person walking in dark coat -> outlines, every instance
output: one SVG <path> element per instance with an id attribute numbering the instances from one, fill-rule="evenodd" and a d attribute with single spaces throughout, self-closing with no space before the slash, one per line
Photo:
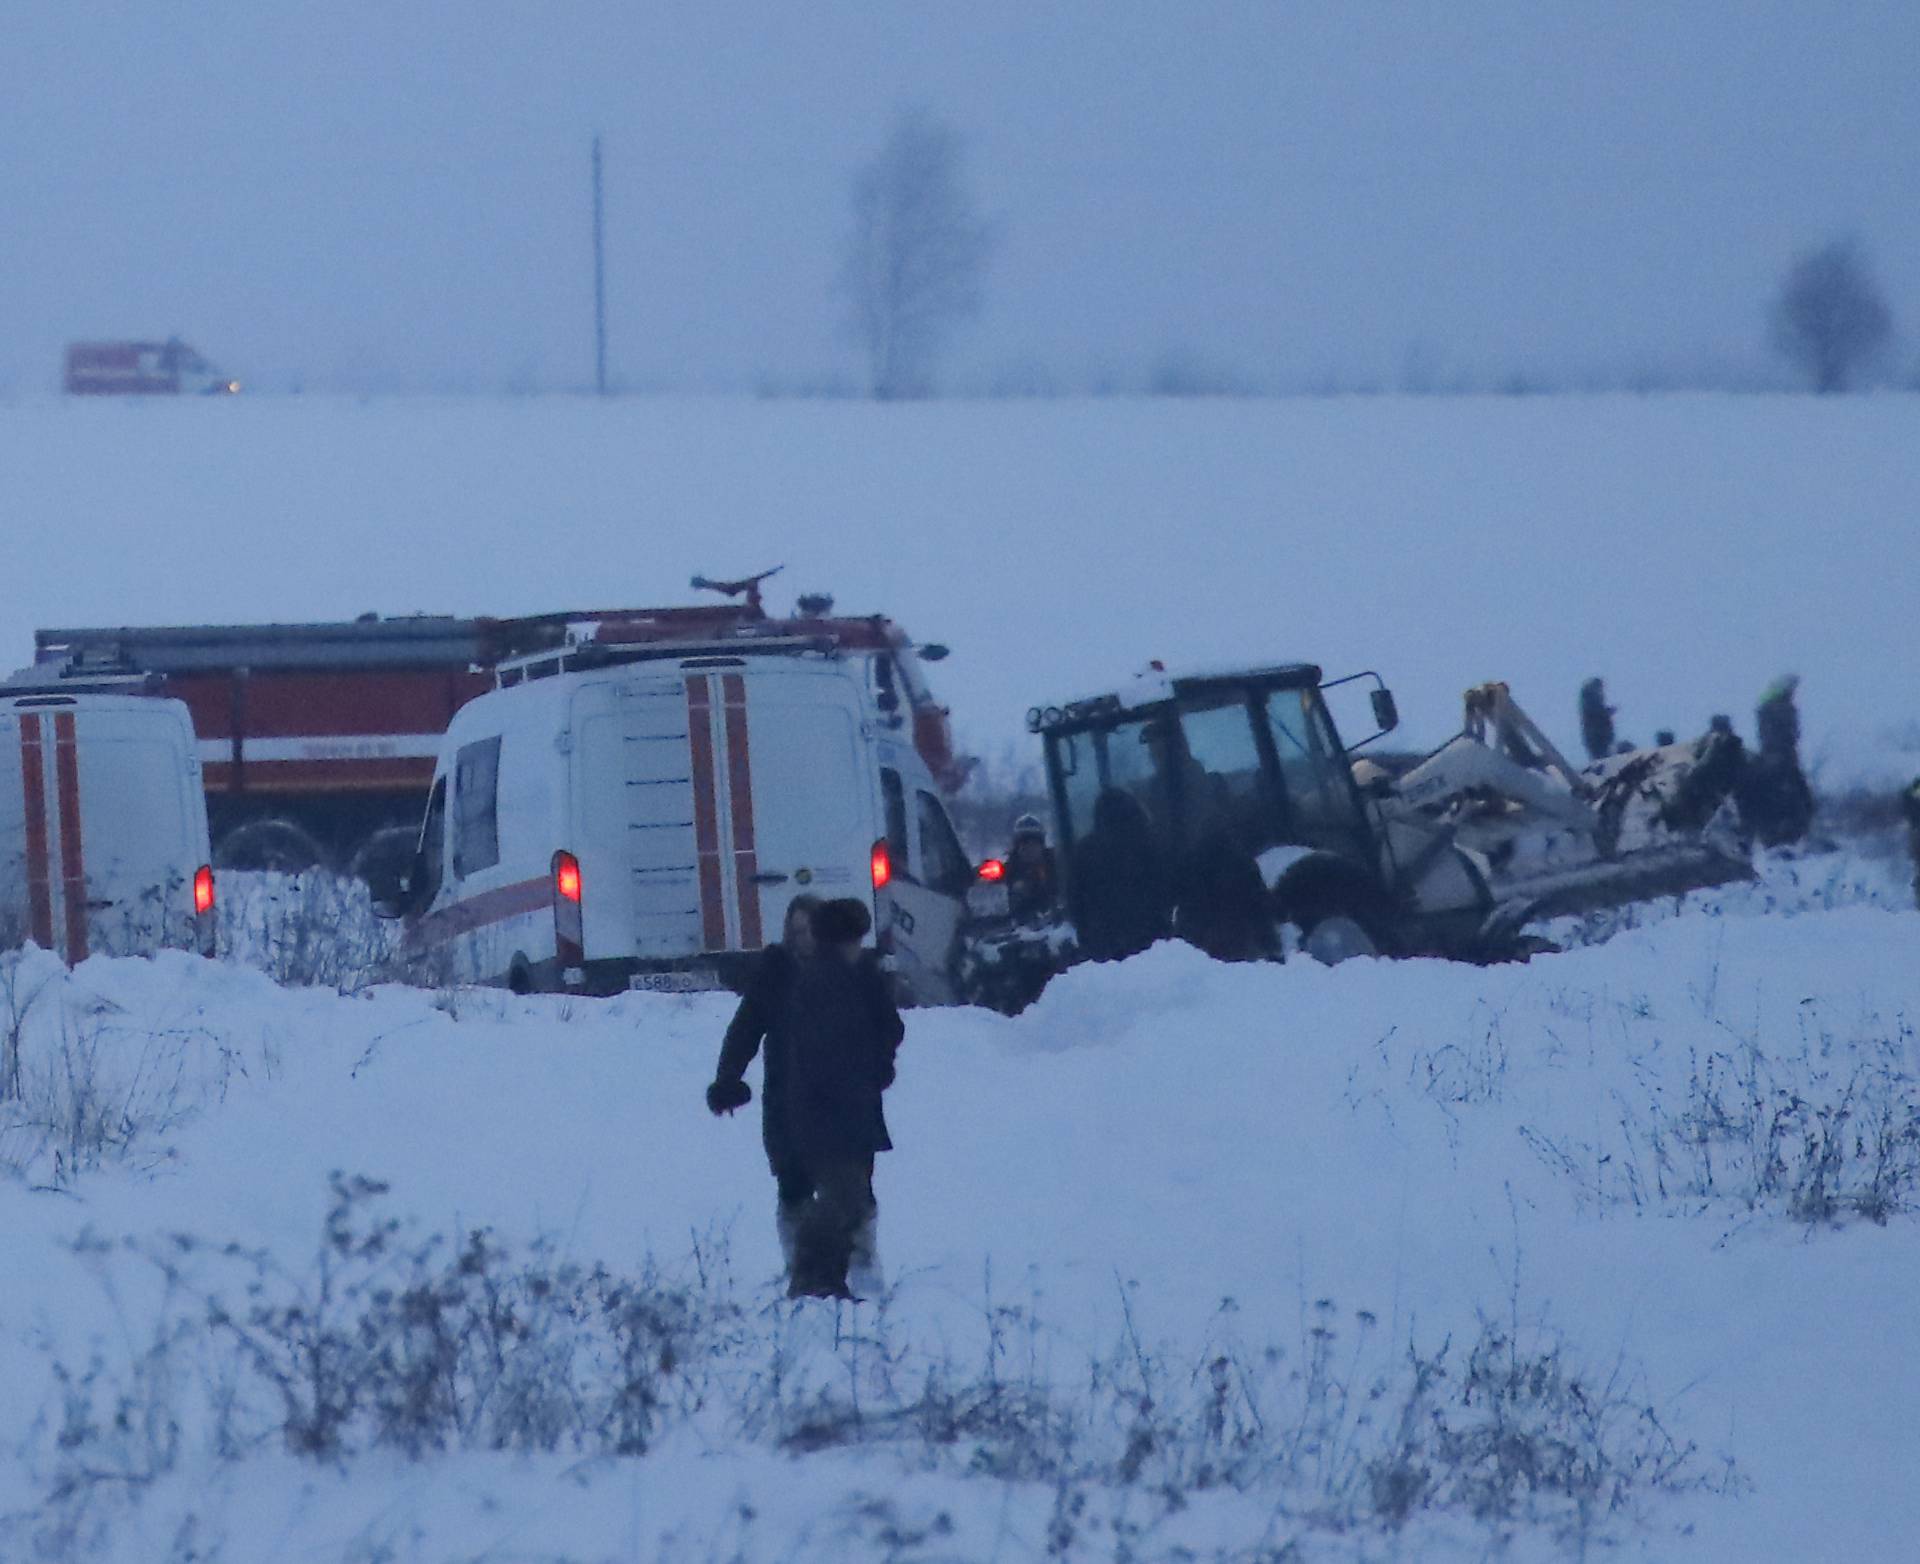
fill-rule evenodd
<path id="1" fill-rule="evenodd" d="M 813 915 L 814 956 L 796 965 L 788 1024 L 790 1075 L 784 1097 L 785 1136 L 812 1185 L 812 1197 L 800 1212 L 789 1296 L 849 1297 L 849 1264 L 857 1259 L 871 1263 L 878 1211 L 872 1184 L 875 1155 L 892 1149 L 881 1098 L 895 1078 L 895 1058 L 905 1030 L 876 954 L 861 947 L 872 921 L 862 902 L 844 898 L 821 906 Z"/>
<path id="2" fill-rule="evenodd" d="M 716 1117 L 733 1113 L 752 1099 L 744 1076 L 757 1052 L 763 1059 L 761 1114 L 763 1144 L 777 1187 L 776 1225 L 783 1256 L 791 1274 L 800 1215 L 813 1195 L 813 1184 L 788 1141 L 785 1118 L 789 1059 L 788 1021 L 796 968 L 814 953 L 812 917 L 822 904 L 818 897 L 802 893 L 787 905 L 781 941 L 763 950 L 723 1039 L 714 1081 L 707 1089 L 706 1102 Z"/>

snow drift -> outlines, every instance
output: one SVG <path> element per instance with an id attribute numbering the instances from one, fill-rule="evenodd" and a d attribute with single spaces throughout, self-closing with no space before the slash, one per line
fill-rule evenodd
<path id="1" fill-rule="evenodd" d="M 1481 1557 L 1499 1539 L 1524 1558 L 1611 1538 L 1631 1557 L 1895 1556 L 1920 1520 L 1909 1486 L 1920 1363 L 1906 1348 L 1920 1170 L 1918 915 L 1858 907 L 1789 918 L 1689 915 L 1531 965 L 1483 970 L 1430 962 L 1227 968 L 1171 945 L 1119 966 L 1076 969 L 1017 1021 L 971 1011 L 915 1014 L 889 1113 L 900 1148 L 878 1172 L 888 1299 L 837 1315 L 780 1299 L 770 1184 L 750 1121 L 710 1119 L 700 1102 L 727 1009 L 719 998 L 523 999 L 477 992 L 280 990 L 259 973 L 177 957 L 60 968 L 36 953 L 8 959 L 1 1024 L 23 1085 L 0 1109 L 6 1291 L 0 1295 L 0 1506 L 11 1541 L 107 1558 L 274 1555 L 296 1538 L 307 1556 L 889 1558 L 1264 1556 L 1294 1541 L 1307 1557 Z M 569 1391 L 557 1442 L 489 1442 L 469 1355 L 435 1425 L 382 1424 L 372 1392 L 316 1466 L 273 1379 L 220 1322 L 301 1316 L 327 1274 L 339 1318 L 421 1358 L 419 1320 L 392 1334 L 394 1299 L 430 1282 L 441 1320 L 477 1321 L 481 1276 L 573 1367 L 535 1382 Z M 80 1081 L 112 1111 L 78 1116 L 61 1081 Z M 440 1428 L 411 1453 L 386 1427 Z"/>

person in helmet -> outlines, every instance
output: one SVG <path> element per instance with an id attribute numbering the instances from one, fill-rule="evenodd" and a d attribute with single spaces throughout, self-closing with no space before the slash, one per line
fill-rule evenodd
<path id="1" fill-rule="evenodd" d="M 1005 859 L 1004 883 L 1008 893 L 1009 910 L 1015 920 L 1044 915 L 1052 910 L 1057 900 L 1058 884 L 1055 856 L 1047 841 L 1044 824 L 1033 814 L 1023 814 L 1014 823 L 1011 845 Z"/>

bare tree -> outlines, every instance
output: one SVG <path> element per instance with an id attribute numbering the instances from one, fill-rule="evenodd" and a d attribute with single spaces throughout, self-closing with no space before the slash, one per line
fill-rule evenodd
<path id="1" fill-rule="evenodd" d="M 850 329 L 866 356 L 870 393 L 882 399 L 921 395 L 931 390 L 933 362 L 956 326 L 978 312 L 993 239 L 991 227 L 979 217 L 963 181 L 963 143 L 957 132 L 918 109 L 899 115 L 877 157 L 858 171 L 852 185 L 852 224 L 847 240 L 840 282 L 850 308 Z"/>
<path id="2" fill-rule="evenodd" d="M 1807 376 L 1817 393 L 1843 392 L 1885 348 L 1892 335 L 1892 314 L 1855 241 L 1841 238 L 1799 255 L 1788 274 L 1772 310 L 1773 341 L 1778 350 Z"/>

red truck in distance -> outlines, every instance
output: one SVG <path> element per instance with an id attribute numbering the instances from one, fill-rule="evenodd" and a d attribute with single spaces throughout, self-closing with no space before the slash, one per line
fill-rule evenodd
<path id="1" fill-rule="evenodd" d="M 64 387 L 68 395 L 226 395 L 239 393 L 240 382 L 225 375 L 177 337 L 163 342 L 122 341 L 71 343 L 66 349 Z"/>

